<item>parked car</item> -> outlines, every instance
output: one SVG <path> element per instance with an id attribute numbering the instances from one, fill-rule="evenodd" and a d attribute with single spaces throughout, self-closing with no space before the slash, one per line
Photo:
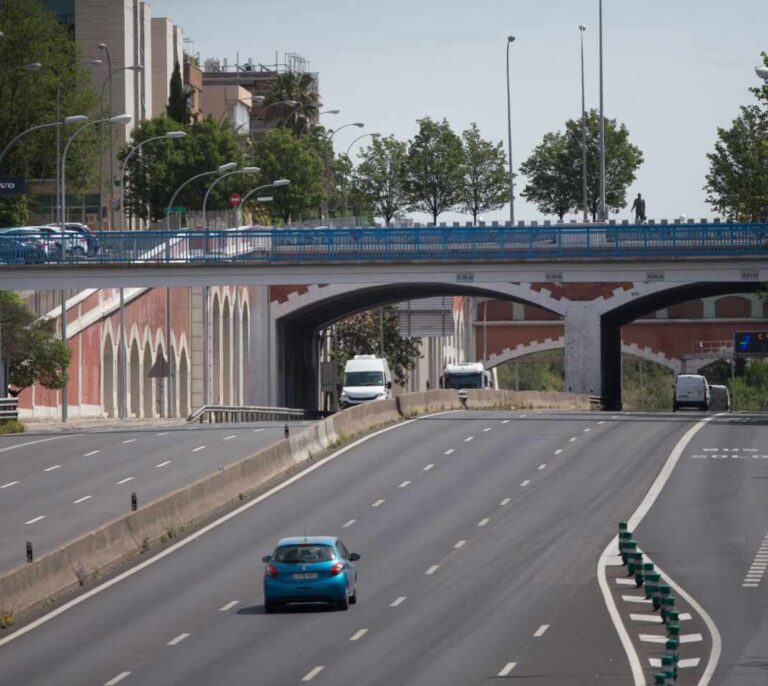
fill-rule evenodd
<path id="1" fill-rule="evenodd" d="M 280 539 L 272 555 L 262 557 L 266 565 L 264 576 L 264 605 L 266 613 L 272 613 L 287 603 L 311 603 L 320 602 L 329 603 L 341 610 L 347 610 L 349 605 L 357 603 L 357 575 L 354 563 L 361 556 L 350 552 L 338 538 L 331 536 L 306 536 Z"/>
<path id="2" fill-rule="evenodd" d="M 100 250 L 100 242 L 98 237 L 94 231 L 88 225 L 74 222 L 67 222 L 65 225 L 65 229 L 69 231 L 74 231 L 82 235 L 85 239 L 87 243 L 87 252 L 88 256 L 92 256 L 98 254 Z M 52 224 L 51 227 L 60 228 L 59 225 Z"/>
<path id="3" fill-rule="evenodd" d="M 40 233 L 25 227 L 17 227 L 0 230 L 0 261 L 7 263 L 38 263 L 47 261 L 49 246 Z"/>

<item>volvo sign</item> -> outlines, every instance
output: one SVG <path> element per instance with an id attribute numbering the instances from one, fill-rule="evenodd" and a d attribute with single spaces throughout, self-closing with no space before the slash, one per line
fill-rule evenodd
<path id="1" fill-rule="evenodd" d="M 24 177 L 0 176 L 0 196 L 22 195 L 26 193 L 26 186 Z"/>

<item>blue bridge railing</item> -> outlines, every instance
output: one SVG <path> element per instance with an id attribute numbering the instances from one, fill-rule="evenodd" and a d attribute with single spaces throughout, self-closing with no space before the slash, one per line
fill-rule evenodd
<path id="1" fill-rule="evenodd" d="M 728 224 L 595 225 L 526 227 L 348 228 L 318 229 L 267 229 L 253 228 L 210 231 L 196 230 L 166 231 L 116 231 L 94 232 L 91 243 L 97 250 L 61 250 L 61 240 L 51 234 L 7 236 L 0 229 L 0 265 L 73 263 L 92 264 L 234 263 L 358 262 L 405 261 L 504 260 L 606 258 L 652 258 L 762 256 L 768 255 L 768 224 Z"/>

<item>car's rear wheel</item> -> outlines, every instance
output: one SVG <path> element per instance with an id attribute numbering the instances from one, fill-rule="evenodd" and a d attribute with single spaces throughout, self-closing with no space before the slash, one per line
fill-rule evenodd
<path id="1" fill-rule="evenodd" d="M 357 583 L 355 586 L 354 592 L 349 598 L 349 604 L 353 605 L 357 603 L 357 598 L 358 594 Z"/>
<path id="2" fill-rule="evenodd" d="M 340 611 L 344 611 L 348 610 L 349 606 L 349 600 L 346 595 L 345 595 L 343 599 L 335 604 L 335 608 Z"/>

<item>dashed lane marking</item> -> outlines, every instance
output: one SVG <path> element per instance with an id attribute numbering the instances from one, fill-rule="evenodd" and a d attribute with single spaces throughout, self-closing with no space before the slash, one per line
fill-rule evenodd
<path id="1" fill-rule="evenodd" d="M 354 519 L 351 519 L 341 526 L 343 527 L 341 528 L 348 528 L 352 526 L 358 520 Z"/>
<path id="2" fill-rule="evenodd" d="M 583 433 L 587 433 L 590 432 L 591 429 L 589 428 L 585 428 L 584 430 L 583 428 Z"/>
<path id="3" fill-rule="evenodd" d="M 543 464 L 541 464 L 537 469 L 539 472 L 547 467 L 547 464 L 545 463 Z"/>
<path id="4" fill-rule="evenodd" d="M 596 423 L 599 425 L 603 425 L 605 422 L 605 420 L 602 420 Z"/>
<path id="5" fill-rule="evenodd" d="M 44 468 L 44 472 L 50 472 L 58 469 L 62 466 L 60 465 L 53 465 L 49 467 L 45 469 Z"/>
<path id="6" fill-rule="evenodd" d="M 463 540 L 459 540 L 454 546 L 454 549 L 459 549 L 465 545 L 466 544 L 466 540 L 462 539 Z"/>
<path id="7" fill-rule="evenodd" d="M 135 438 L 131 438 L 133 439 L 128 439 L 121 442 L 124 444 L 129 444 L 134 442 L 138 439 Z"/>
<path id="8" fill-rule="evenodd" d="M 33 524 L 46 518 L 46 515 L 42 515 L 25 522 L 25 524 Z"/>
<path id="9" fill-rule="evenodd" d="M 449 455 L 451 454 L 456 450 L 452 448 L 447 450 L 444 453 L 444 455 Z"/>
<path id="10" fill-rule="evenodd" d="M 260 432 L 264 430 L 263 428 L 258 428 L 251 430 L 255 433 Z"/>
<path id="11" fill-rule="evenodd" d="M 170 641 L 165 645 L 170 646 L 174 646 L 178 644 L 183 641 L 191 635 L 188 633 L 182 633 Z"/>
<path id="12" fill-rule="evenodd" d="M 124 671 L 114 677 L 106 682 L 104 686 L 116 686 L 120 682 L 132 673 L 129 671 Z"/>
<path id="13" fill-rule="evenodd" d="M 555 456 L 562 454 L 563 450 L 564 449 L 558 449 L 554 451 L 554 455 L 557 455 Z"/>
<path id="14" fill-rule="evenodd" d="M 406 599 L 406 596 L 401 596 L 397 598 L 390 604 L 390 607 L 397 607 L 403 603 Z"/>
<path id="15" fill-rule="evenodd" d="M 517 663 L 515 662 L 508 662 L 502 669 L 498 674 L 499 677 L 505 677 L 509 675 L 515 667 Z"/>
<path id="16" fill-rule="evenodd" d="M 205 449 L 207 447 L 204 445 L 196 447 L 192 450 L 193 454 L 195 452 L 198 452 Z"/>
<path id="17" fill-rule="evenodd" d="M 510 422 L 509 418 L 501 421 L 502 424 L 506 424 Z"/>
<path id="18" fill-rule="evenodd" d="M 368 628 L 364 628 L 359 630 L 352 635 L 349 640 L 352 641 L 357 641 L 361 638 L 368 632 Z"/>
<path id="19" fill-rule="evenodd" d="M 164 436 L 168 434 L 169 432 L 165 431 L 167 432 L 162 432 L 156 433 L 156 436 Z"/>
<path id="20" fill-rule="evenodd" d="M 471 442 L 474 438 L 474 436 L 470 436 L 466 438 L 465 437 L 464 442 Z"/>
<path id="21" fill-rule="evenodd" d="M 89 457 L 99 453 L 101 451 L 97 449 L 98 450 L 93 450 L 83 455 L 85 457 Z"/>
<path id="22" fill-rule="evenodd" d="M 574 442 L 579 438 L 577 437 L 571 437 L 570 439 L 569 437 L 569 442 Z"/>
<path id="23" fill-rule="evenodd" d="M 239 602 L 238 600 L 234 600 L 227 603 L 218 610 L 221 612 L 225 612 L 231 609 L 236 606 Z"/>
<path id="24" fill-rule="evenodd" d="M 531 483 L 530 480 L 525 480 L 519 485 L 522 487 L 526 487 Z"/>
<path id="25" fill-rule="evenodd" d="M 477 526 L 479 527 L 483 527 L 487 525 L 489 523 L 490 519 L 488 518 L 484 518 L 478 522 Z"/>
<path id="26" fill-rule="evenodd" d="M 412 482 L 407 480 L 399 484 L 398 488 L 405 488 Z"/>
<path id="27" fill-rule="evenodd" d="M 18 481 L 12 481 L 0 486 L 0 489 L 5 489 L 11 487 L 21 482 Z"/>
<path id="28" fill-rule="evenodd" d="M 133 477 L 127 477 L 115 483 L 118 485 L 121 485 L 129 482 L 135 478 Z"/>
<path id="29" fill-rule="evenodd" d="M 483 429 L 483 432 L 488 432 L 492 430 L 492 427 L 488 427 Z"/>
<path id="30" fill-rule="evenodd" d="M 511 501 L 511 499 L 509 498 L 505 498 L 500 502 L 500 506 L 504 507 L 504 506 L 508 505 Z"/>
<path id="31" fill-rule="evenodd" d="M 230 435 L 225 437 L 222 439 L 225 441 L 231 440 L 236 438 L 236 435 Z"/>
<path id="32" fill-rule="evenodd" d="M 372 503 L 371 507 L 376 508 L 380 507 L 380 506 L 387 500 L 382 498 Z"/>
<path id="33" fill-rule="evenodd" d="M 169 464 L 171 464 L 172 460 L 167 460 L 165 461 L 160 463 L 156 465 L 155 464 L 155 468 L 162 468 L 168 465 Z"/>
<path id="34" fill-rule="evenodd" d="M 538 638 L 539 637 L 543 636 L 546 631 L 548 630 L 549 626 L 550 625 L 541 625 L 534 634 L 534 637 Z"/>
<path id="35" fill-rule="evenodd" d="M 431 464 L 427 464 L 423 469 L 424 472 L 431 470 L 434 466 L 434 464 L 430 463 Z"/>
<path id="36" fill-rule="evenodd" d="M 436 572 L 439 567 L 439 565 L 434 565 L 430 567 L 430 568 L 426 570 L 425 575 L 432 575 Z"/>
<path id="37" fill-rule="evenodd" d="M 312 680 L 316 676 L 324 669 L 324 666 L 316 666 L 305 675 L 302 679 L 303 682 L 307 682 Z"/>
<path id="38" fill-rule="evenodd" d="M 635 581 L 633 579 L 623 578 L 616 578 L 615 581 L 617 585 L 622 585 L 631 586 L 635 587 L 636 585 Z"/>
<path id="39" fill-rule="evenodd" d="M 520 413 L 519 418 L 525 418 L 529 415 L 525 414 L 521 414 Z"/>
<path id="40" fill-rule="evenodd" d="M 91 494 L 86 496 L 82 497 L 72 502 L 72 504 L 78 504 L 86 501 L 92 498 Z"/>

